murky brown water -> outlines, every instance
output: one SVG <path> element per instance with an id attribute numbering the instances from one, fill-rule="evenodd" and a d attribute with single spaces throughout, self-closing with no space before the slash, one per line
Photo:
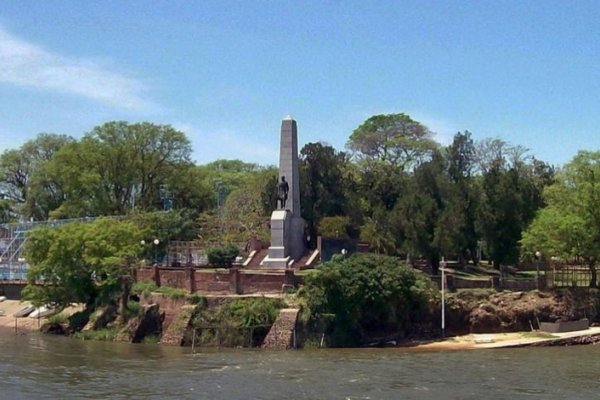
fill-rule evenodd
<path id="1" fill-rule="evenodd" d="M 140 345 L 77 341 L 73 339 L 39 335 L 15 336 L 3 331 L 0 335 L 0 399 L 421 399 L 600 399 L 599 371 L 600 361 L 600 346 L 477 351 L 433 352 L 420 352 L 403 349 L 377 349 L 270 352 L 243 350 L 204 351 L 191 354 L 191 348 L 174 348 L 155 345 Z"/>

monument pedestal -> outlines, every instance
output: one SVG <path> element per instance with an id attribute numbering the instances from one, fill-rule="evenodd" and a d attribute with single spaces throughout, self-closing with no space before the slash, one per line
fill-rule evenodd
<path id="1" fill-rule="evenodd" d="M 268 254 L 261 264 L 266 268 L 283 269 L 288 268 L 291 262 L 302 257 L 304 253 L 304 243 L 303 239 L 304 227 L 304 220 L 299 217 L 294 217 L 289 210 L 277 210 L 272 212 L 271 223 L 271 245 L 268 250 Z"/>

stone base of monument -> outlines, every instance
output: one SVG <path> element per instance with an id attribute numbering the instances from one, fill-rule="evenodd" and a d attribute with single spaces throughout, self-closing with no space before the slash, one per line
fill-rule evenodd
<path id="1" fill-rule="evenodd" d="M 305 252 L 303 238 L 304 222 L 302 218 L 292 216 L 290 210 L 277 210 L 272 213 L 271 222 L 271 245 L 268 250 L 268 256 L 262 261 L 261 266 L 266 268 L 281 269 L 288 268 L 293 261 L 301 258 Z"/>
<path id="2" fill-rule="evenodd" d="M 271 258 L 268 254 L 262 262 L 261 261 L 261 266 L 265 268 L 274 269 L 287 269 L 292 261 L 291 257 L 279 258 Z"/>

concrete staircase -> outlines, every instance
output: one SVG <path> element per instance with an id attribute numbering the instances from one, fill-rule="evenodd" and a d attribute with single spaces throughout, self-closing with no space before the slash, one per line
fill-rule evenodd
<path id="1" fill-rule="evenodd" d="M 167 329 L 162 336 L 160 343 L 163 344 L 177 346 L 181 346 L 183 342 L 186 333 L 186 329 L 189 325 L 194 313 L 195 306 L 191 305 L 184 305 L 177 314 L 169 325 Z"/>
<path id="2" fill-rule="evenodd" d="M 261 348 L 272 350 L 286 350 L 292 348 L 294 345 L 295 326 L 300 309 L 290 308 L 288 309 L 281 309 L 277 318 L 266 337 Z"/>
<path id="3" fill-rule="evenodd" d="M 258 269 L 262 268 L 260 264 L 267 255 L 268 253 L 268 249 L 261 249 L 255 253 L 250 261 L 245 267 L 245 268 L 250 269 Z"/>

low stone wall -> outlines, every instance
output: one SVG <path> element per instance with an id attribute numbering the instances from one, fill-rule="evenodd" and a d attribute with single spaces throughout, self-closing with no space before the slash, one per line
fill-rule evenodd
<path id="1" fill-rule="evenodd" d="M 536 285 L 536 278 L 521 278 L 517 279 L 511 278 L 507 279 L 505 278 L 501 279 L 498 277 L 491 277 L 488 279 L 465 279 L 457 276 L 447 275 L 446 278 L 446 286 L 448 290 L 463 289 L 490 289 L 514 291 L 527 291 L 545 288 L 545 281 L 543 275 L 539 279 L 539 283 Z M 431 278 L 439 287 L 440 281 L 440 276 L 432 276 Z"/>
<path id="2" fill-rule="evenodd" d="M 466 279 L 455 276 L 447 276 L 447 285 L 451 290 L 456 289 L 485 289 L 494 288 L 493 283 L 491 279 L 484 280 Z"/>
<path id="3" fill-rule="evenodd" d="M 559 321 L 551 323 L 549 322 L 544 322 L 540 323 L 540 330 L 551 333 L 556 333 L 576 331 L 585 330 L 589 328 L 589 320 L 586 318 L 574 321 Z"/>
<path id="4" fill-rule="evenodd" d="M 205 269 L 179 268 L 169 268 L 152 267 L 136 269 L 135 276 L 136 281 L 153 281 L 159 286 L 166 286 L 183 289 L 190 292 L 213 293 L 249 294 L 258 293 L 280 293 L 284 287 L 296 286 L 296 278 L 293 270 L 271 271 L 245 270 L 238 268 L 209 270 Z"/>
<path id="5" fill-rule="evenodd" d="M 545 289 L 545 282 L 544 277 L 539 277 L 539 282 L 537 285 L 535 276 L 534 278 L 520 279 L 499 279 L 500 287 L 502 290 L 517 291 L 528 291 L 538 289 Z"/>

